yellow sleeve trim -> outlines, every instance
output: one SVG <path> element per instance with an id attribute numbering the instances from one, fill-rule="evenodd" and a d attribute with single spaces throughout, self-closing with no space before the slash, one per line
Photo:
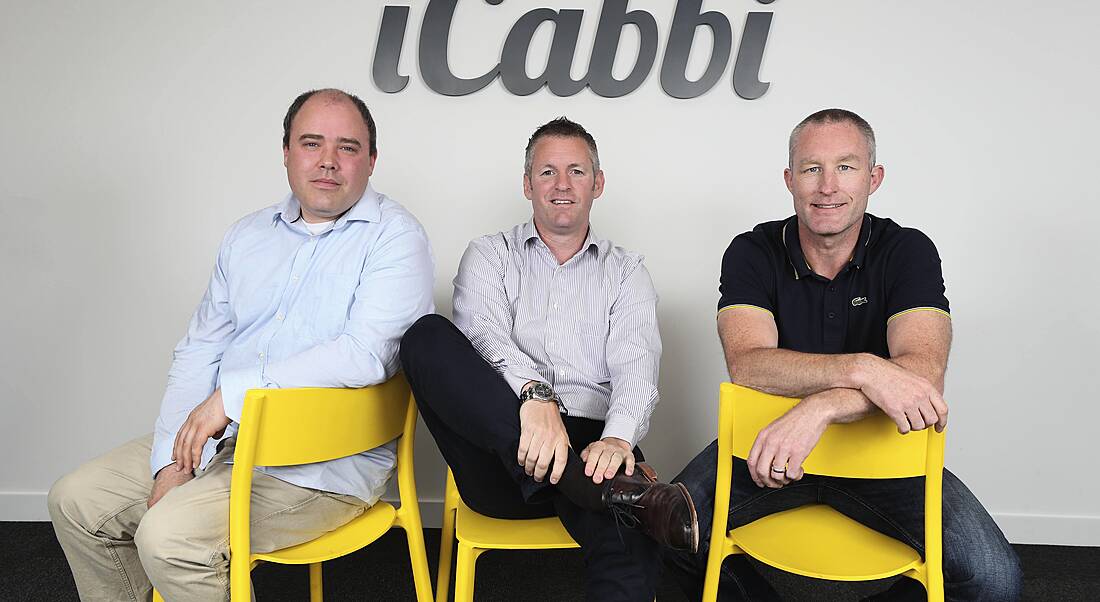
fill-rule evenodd
<path id="1" fill-rule="evenodd" d="M 767 309 L 757 306 L 749 304 L 732 304 L 734 305 L 729 305 L 722 308 L 718 311 L 718 315 L 728 310 L 736 308 L 748 308 L 760 311 L 766 313 L 774 318 L 773 312 Z"/>
<path id="2" fill-rule="evenodd" d="M 888 318 L 887 323 L 888 324 L 897 317 L 915 312 L 924 311 L 929 311 L 939 313 L 950 318 L 950 313 L 935 307 L 915 307 L 896 313 Z"/>

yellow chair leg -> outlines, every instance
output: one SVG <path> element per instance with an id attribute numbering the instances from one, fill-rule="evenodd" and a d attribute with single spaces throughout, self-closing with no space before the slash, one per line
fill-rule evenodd
<path id="1" fill-rule="evenodd" d="M 310 602 L 323 602 L 322 562 L 309 564 L 310 590 Z"/>
<path id="2" fill-rule="evenodd" d="M 155 602 L 164 602 L 164 600 L 160 593 L 154 588 L 152 594 L 152 601 Z"/>
<path id="3" fill-rule="evenodd" d="M 456 513 L 455 509 L 447 509 L 444 513 L 441 534 L 439 559 L 435 599 L 440 602 L 446 602 L 448 595 L 452 562 L 454 554 L 455 538 L 455 519 Z"/>
<path id="4" fill-rule="evenodd" d="M 422 529 L 411 528 L 405 528 L 407 534 L 408 546 L 410 553 L 415 589 L 418 602 L 433 602 L 432 586 L 426 554 L 426 549 Z"/>
<path id="5" fill-rule="evenodd" d="M 472 602 L 474 591 L 474 577 L 477 558 L 483 551 L 472 547 L 460 541 L 458 546 L 455 581 L 455 602 Z"/>

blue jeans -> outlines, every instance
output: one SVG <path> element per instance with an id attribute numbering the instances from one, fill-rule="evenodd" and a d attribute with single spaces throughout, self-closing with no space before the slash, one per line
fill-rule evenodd
<path id="1" fill-rule="evenodd" d="M 923 553 L 924 531 L 924 477 L 886 480 L 850 479 L 809 475 L 780 489 L 760 488 L 752 480 L 744 460 L 735 457 L 728 528 L 740 526 L 774 513 L 812 503 L 823 503 L 859 522 L 905 543 Z M 987 600 L 1001 602 L 1019 600 L 1022 588 L 1022 575 L 1017 556 L 993 519 L 960 480 L 945 469 L 943 476 L 943 568 L 946 600 Z M 717 440 L 697 455 L 674 480 L 684 483 L 690 492 L 699 516 L 700 544 L 698 554 L 665 551 L 666 566 L 677 579 L 689 599 L 698 601 L 701 597 L 709 546 L 716 484 L 717 444 Z M 776 600 L 778 595 L 743 556 L 731 556 L 723 563 L 718 600 Z M 890 600 L 925 599 L 924 589 L 913 579 L 900 579 L 883 597 Z"/>

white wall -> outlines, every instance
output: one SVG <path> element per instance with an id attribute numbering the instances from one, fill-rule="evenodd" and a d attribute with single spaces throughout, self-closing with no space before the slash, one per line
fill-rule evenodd
<path id="1" fill-rule="evenodd" d="M 787 216 L 792 206 L 781 181 L 786 135 L 801 117 L 826 105 L 853 108 L 876 126 L 887 177 L 870 210 L 924 230 L 938 242 L 957 332 L 947 388 L 952 410 L 947 464 L 979 495 L 1013 541 L 1100 545 L 1100 486 L 1091 474 L 1095 425 L 1100 423 L 1094 342 L 1100 334 L 1092 236 L 1100 225 L 1095 162 L 1098 39 L 1093 30 L 1100 8 L 1087 2 L 890 2 L 863 0 L 706 3 L 731 18 L 737 44 L 747 10 L 775 12 L 761 76 L 773 86 L 761 100 L 745 101 L 733 94 L 729 77 L 695 100 L 675 100 L 661 92 L 656 70 L 638 91 L 617 100 L 592 95 L 512 97 L 498 82 L 471 96 L 450 99 L 427 90 L 416 69 L 416 38 L 426 0 L 414 1 L 401 67 L 413 79 L 403 92 L 389 96 L 376 90 L 369 76 L 382 3 L 205 2 L 27 2 L 0 6 L 0 257 L 3 261 L 0 301 L 0 520 L 45 520 L 44 494 L 54 479 L 90 457 L 152 428 L 172 349 L 203 291 L 221 234 L 236 217 L 278 201 L 286 188 L 280 153 L 280 121 L 290 99 L 306 88 L 335 85 L 357 92 L 371 105 L 379 124 L 380 158 L 373 184 L 418 214 L 432 238 L 438 262 L 436 297 L 441 312 L 450 312 L 451 278 L 468 239 L 527 219 L 529 209 L 520 192 L 522 149 L 532 129 L 562 113 L 590 127 L 599 142 L 608 186 L 593 215 L 600 233 L 644 254 L 659 290 L 665 347 L 659 407 L 644 448 L 665 477 L 673 476 L 714 434 L 717 384 L 726 377 L 713 327 L 719 260 L 731 237 L 763 220 Z M 536 3 L 513 0 L 499 6 L 468 0 L 460 4 L 452 35 L 452 63 L 461 76 L 478 75 L 495 60 L 511 23 Z M 439 500 L 443 468 L 427 431 L 421 429 L 418 460 L 421 499 Z M 575 74 L 584 73 L 601 2 L 545 0 L 536 5 L 587 9 Z M 661 28 L 660 61 L 675 2 L 632 2 L 654 14 Z M 619 62 L 628 70 L 635 38 L 628 34 Z M 542 31 L 531 56 L 543 58 L 550 38 Z M 698 42 L 696 75 L 710 41 Z"/>

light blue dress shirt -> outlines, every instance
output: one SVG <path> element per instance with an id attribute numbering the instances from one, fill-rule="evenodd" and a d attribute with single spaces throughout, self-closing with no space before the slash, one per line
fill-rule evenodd
<path id="1" fill-rule="evenodd" d="M 226 414 L 233 422 L 222 438 L 235 435 L 246 391 L 251 388 L 362 387 L 385 381 L 399 369 L 398 349 L 401 336 L 416 319 L 434 311 L 432 296 L 434 266 L 426 233 L 413 215 L 396 202 L 368 187 L 361 199 L 325 232 L 312 236 L 303 225 L 299 202 L 291 195 L 281 203 L 246 216 L 231 227 L 222 242 L 209 286 L 190 322 L 186 335 L 177 345 L 154 434 L 151 467 L 153 474 L 170 464 L 175 435 L 192 410 L 220 386 Z M 361 454 L 315 464 L 261 468 L 266 473 L 299 486 L 355 496 L 373 504 L 383 492 L 396 461 L 394 441 Z M 217 441 L 210 440 L 203 448 L 202 467 L 214 456 Z"/>

